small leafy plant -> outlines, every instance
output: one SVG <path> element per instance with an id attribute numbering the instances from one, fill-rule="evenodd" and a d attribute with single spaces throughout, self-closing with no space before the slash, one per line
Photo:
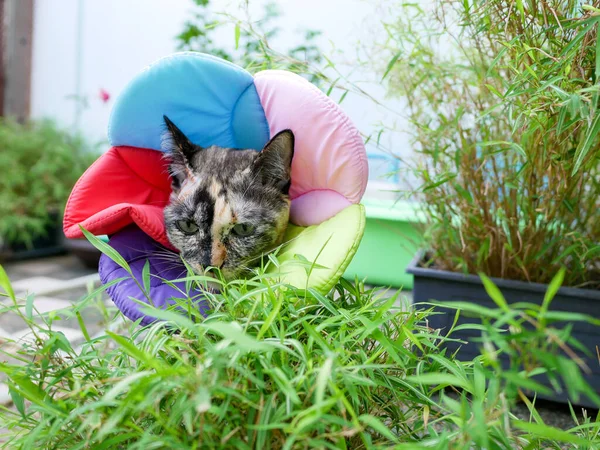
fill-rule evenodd
<path id="1" fill-rule="evenodd" d="M 59 221 L 67 199 L 75 182 L 93 161 L 96 155 L 89 149 L 81 138 L 60 129 L 51 122 L 45 121 L 20 124 L 4 118 L 0 123 L 0 166 L 3 170 L 0 179 L 0 240 L 10 243 L 22 243 L 30 245 L 36 237 L 44 235 L 47 227 L 53 221 Z"/>
<path id="2" fill-rule="evenodd" d="M 83 320 L 79 320 L 86 341 L 75 349 L 62 333 L 53 331 L 55 320 L 77 316 L 104 288 L 91 293 L 74 307 L 36 321 L 32 312 L 33 301 L 17 299 L 4 272 L 0 267 L 0 285 L 11 304 L 2 311 L 16 311 L 31 328 L 35 339 L 3 353 L 13 362 L 0 363 L 0 372 L 7 376 L 14 408 L 0 408 L 0 425 L 5 429 L 4 448 L 100 448 L 121 449 L 259 448 L 284 449 L 319 448 L 483 448 L 506 449 L 558 448 L 565 443 L 573 448 L 590 449 L 599 445 L 600 424 L 586 416 L 564 431 L 546 425 L 525 393 L 549 388 L 538 384 L 533 377 L 542 373 L 569 380 L 572 395 L 587 395 L 600 405 L 600 400 L 581 376 L 580 367 L 559 349 L 572 345 L 567 331 L 559 333 L 551 327 L 555 318 L 548 308 L 562 273 L 556 279 L 543 307 L 533 312 L 530 307 L 510 309 L 488 282 L 488 290 L 500 307 L 471 313 L 482 313 L 485 327 L 481 356 L 463 363 L 446 354 L 442 344 L 450 339 L 425 326 L 431 311 L 418 311 L 401 304 L 397 294 L 376 293 L 357 282 L 340 281 L 328 295 L 285 286 L 267 276 L 261 267 L 254 278 L 223 283 L 219 294 L 205 292 L 213 311 L 204 319 L 190 306 L 192 299 L 182 297 L 178 306 L 188 313 L 145 307 L 145 311 L 164 321 L 142 329 L 134 324 L 90 336 Z M 520 397 L 531 411 L 529 420 L 518 419 L 511 411 Z M 502 354 L 510 355 L 512 366 L 506 370 L 496 362 Z M 539 355 L 524 370 L 518 369 L 527 355 Z M 535 320 L 535 330 L 523 334 L 521 324 Z M 202 285 L 207 279 L 189 274 L 184 280 Z M 128 265 L 109 251 L 105 254 L 130 271 Z M 151 285 L 148 272 L 138 282 L 141 287 Z M 598 322 L 580 314 L 572 321 Z M 92 237 L 99 249 L 106 245 Z M 545 344 L 551 336 L 556 345 Z M 457 303 L 456 309 L 469 308 Z"/>

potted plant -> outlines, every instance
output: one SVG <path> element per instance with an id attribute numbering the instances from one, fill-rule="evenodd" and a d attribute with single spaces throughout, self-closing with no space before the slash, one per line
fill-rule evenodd
<path id="1" fill-rule="evenodd" d="M 542 305 L 548 282 L 564 267 L 563 286 L 553 301 L 553 309 L 565 312 L 560 326 L 568 326 L 569 314 L 578 313 L 597 315 L 600 292 L 600 118 L 599 101 L 600 52 L 596 49 L 600 10 L 571 1 L 550 0 L 546 2 L 527 0 L 514 2 L 437 0 L 426 10 L 414 5 L 406 6 L 388 27 L 393 56 L 386 70 L 391 91 L 405 99 L 419 161 L 415 168 L 421 184 L 417 194 L 427 218 L 425 235 L 427 252 L 419 253 L 407 271 L 414 275 L 414 302 L 467 301 L 484 306 L 493 304 L 477 274 L 481 273 L 493 278 L 507 301 Z M 596 353 L 600 340 L 600 329 L 592 325 L 572 330 L 577 353 L 593 369 L 587 376 L 591 384 L 600 390 L 600 377 Z M 459 328 L 453 335 L 465 341 L 452 347 L 462 359 L 472 358 L 479 344 L 474 338 L 481 335 L 476 326 Z M 439 314 L 430 320 L 431 327 L 449 331 L 454 322 L 455 314 Z M 462 317 L 457 325 L 474 320 Z"/>
<path id="2" fill-rule="evenodd" d="M 0 166 L 4 170 L 0 179 L 0 253 L 3 259 L 18 259 L 51 255 L 65 251 L 64 238 L 62 231 L 62 212 L 71 189 L 78 178 L 96 157 L 80 138 L 60 129 L 50 121 L 30 122 L 22 125 L 9 119 L 3 119 L 0 123 Z"/>

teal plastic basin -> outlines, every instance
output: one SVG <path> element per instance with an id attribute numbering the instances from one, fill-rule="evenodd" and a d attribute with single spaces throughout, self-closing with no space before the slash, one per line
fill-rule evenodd
<path id="1" fill-rule="evenodd" d="M 406 273 L 406 269 L 416 253 L 421 247 L 423 238 L 418 226 L 424 221 L 423 214 L 419 211 L 417 203 L 404 201 L 378 200 L 368 200 L 363 202 L 366 210 L 366 224 L 363 238 L 357 252 L 343 277 L 353 280 L 356 276 L 370 285 L 389 286 L 410 290 L 413 286 L 413 276 Z"/>

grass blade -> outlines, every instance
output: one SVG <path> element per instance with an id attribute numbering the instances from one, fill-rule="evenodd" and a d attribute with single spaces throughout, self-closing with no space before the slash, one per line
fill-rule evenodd
<path id="1" fill-rule="evenodd" d="M 131 269 L 128 264 L 122 256 L 112 247 L 91 233 L 80 226 L 81 231 L 89 242 L 101 252 L 108 257 L 114 262 L 124 269 L 132 276 L 133 276 Z"/>

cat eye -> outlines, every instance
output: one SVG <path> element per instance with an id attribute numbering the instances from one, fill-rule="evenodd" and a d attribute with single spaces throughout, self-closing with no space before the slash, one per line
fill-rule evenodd
<path id="1" fill-rule="evenodd" d="M 184 233 L 187 234 L 195 234 L 199 229 L 198 225 L 194 222 L 189 220 L 180 220 L 176 222 L 177 227 Z"/>
<path id="2" fill-rule="evenodd" d="M 254 228 L 252 225 L 244 223 L 239 223 L 234 226 L 232 230 L 234 234 L 238 236 L 243 237 L 250 235 L 254 230 Z"/>

